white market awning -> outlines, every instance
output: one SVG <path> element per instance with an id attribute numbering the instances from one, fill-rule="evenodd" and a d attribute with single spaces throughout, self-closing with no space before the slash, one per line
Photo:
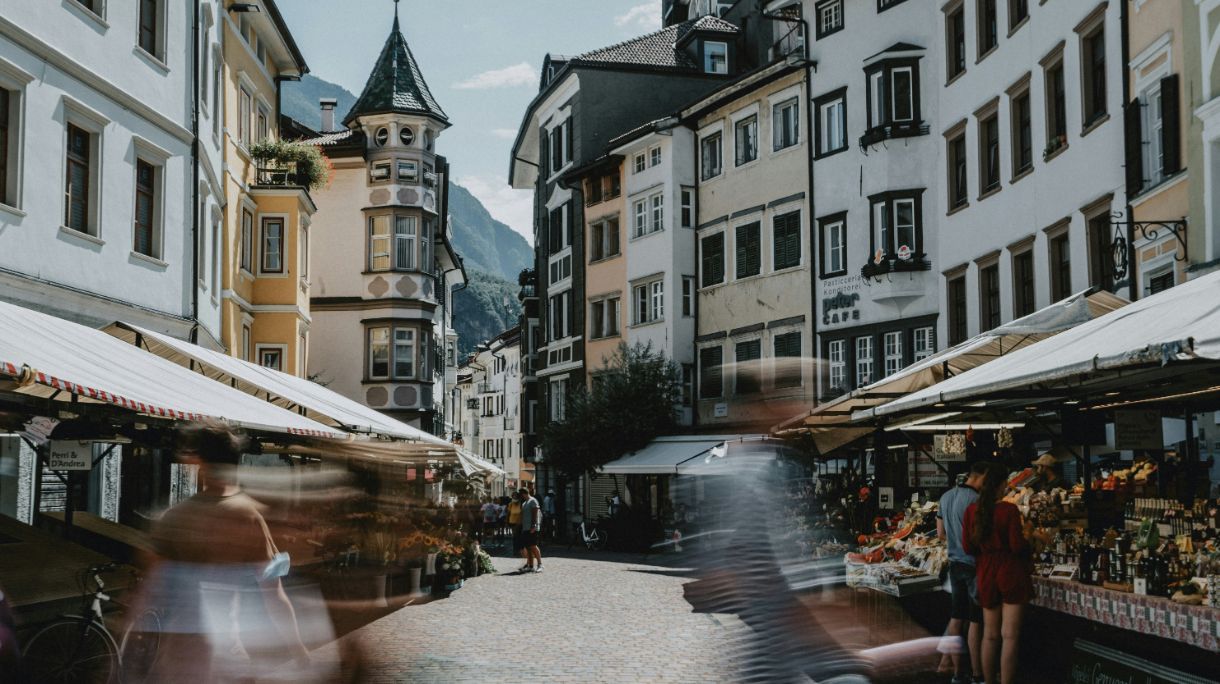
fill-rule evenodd
<path id="1" fill-rule="evenodd" d="M 481 458 L 469 451 L 464 449 L 457 449 L 457 455 L 460 463 L 466 475 L 502 475 L 506 474 L 504 470 L 492 463 Z"/>
<path id="2" fill-rule="evenodd" d="M 205 417 L 221 419 L 234 425 L 257 430 L 343 439 L 346 434 L 200 375 L 97 330 L 19 306 L 0 301 L 0 374 L 18 378 L 17 393 L 49 398 L 62 391 L 77 395 L 81 401 L 112 404 L 150 416 L 193 421 Z"/>
<path id="3" fill-rule="evenodd" d="M 388 437 L 450 446 L 445 440 L 401 422 L 311 381 L 240 359 L 130 324 L 119 322 L 105 328 L 110 335 L 134 345 L 139 341 L 153 354 L 212 379 L 290 410 L 303 409 L 305 417 L 342 430 L 378 434 Z"/>
<path id="4" fill-rule="evenodd" d="M 659 474 L 674 475 L 678 473 L 678 467 L 682 463 L 706 454 L 714 448 L 728 441 L 742 439 L 741 435 L 683 435 L 658 437 L 641 449 L 602 466 L 600 470 L 603 474 L 622 475 L 642 475 Z"/>
<path id="5" fill-rule="evenodd" d="M 1100 373 L 1144 366 L 1161 366 L 1194 361 L 1220 361 L 1220 272 L 1215 272 L 1140 300 L 984 365 L 902 398 L 856 414 L 857 419 L 896 414 L 937 404 L 967 400 L 1005 391 L 1054 386 L 1075 382 Z"/>
<path id="6" fill-rule="evenodd" d="M 1026 316 L 981 334 L 906 367 L 896 373 L 823 404 L 776 427 L 773 432 L 781 437 L 803 432 L 812 436 L 820 453 L 825 454 L 871 433 L 873 428 L 851 424 L 854 416 L 860 416 L 862 412 L 942 382 L 947 375 L 954 376 L 995 361 L 1017 351 L 1125 306 L 1127 301 L 1111 293 L 1085 291 L 1074 295 Z"/>

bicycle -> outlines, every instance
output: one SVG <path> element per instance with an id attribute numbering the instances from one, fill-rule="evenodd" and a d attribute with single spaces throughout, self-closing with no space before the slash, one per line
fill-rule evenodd
<path id="1" fill-rule="evenodd" d="M 28 642 L 22 654 L 31 681 L 51 683 L 120 684 L 125 674 L 146 675 L 156 657 L 161 631 L 160 617 L 156 610 L 148 608 L 128 624 L 120 641 L 116 641 L 106 624 L 103 603 L 109 602 L 123 605 L 106 594 L 102 574 L 112 572 L 122 567 L 117 562 L 91 566 L 77 576 L 84 601 L 81 614 L 67 614 L 38 631 Z M 91 590 L 88 585 L 91 580 L 96 588 Z"/>
<path id="2" fill-rule="evenodd" d="M 586 520 L 582 520 L 577 526 L 577 532 L 588 550 L 601 551 L 605 546 L 608 539 L 608 533 L 602 527 L 600 521 L 594 523 L 590 526 Z"/>

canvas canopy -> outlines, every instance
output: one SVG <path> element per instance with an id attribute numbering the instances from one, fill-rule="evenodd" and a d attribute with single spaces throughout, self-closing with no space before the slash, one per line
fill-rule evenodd
<path id="1" fill-rule="evenodd" d="M 780 437 L 804 433 L 812 436 L 820 454 L 826 454 L 872 432 L 872 428 L 852 425 L 853 415 L 939 383 L 944 380 L 992 362 L 1050 337 L 1116 310 L 1127 304 L 1125 300 L 1105 291 L 1090 293 L 1086 291 L 1074 295 L 1026 316 L 984 333 L 908 366 L 896 373 L 820 406 L 777 427 L 775 431 Z"/>
<path id="2" fill-rule="evenodd" d="M 486 474 L 499 475 L 505 473 L 499 467 L 455 445 L 447 443 L 436 445 L 430 443 L 380 440 L 356 440 L 340 441 L 324 439 L 314 439 L 299 443 L 280 445 L 268 449 L 279 453 L 323 459 L 351 459 L 389 468 L 400 469 L 442 464 L 457 464 L 466 475 Z"/>
<path id="3" fill-rule="evenodd" d="M 310 419 L 346 431 L 371 433 L 387 437 L 450 446 L 445 440 L 389 417 L 309 380 L 236 358 L 133 325 L 119 322 L 108 327 L 105 332 L 132 344 L 142 343 L 146 349 L 156 355 L 249 394 L 265 398 L 284 408 L 301 411 Z"/>
<path id="4" fill-rule="evenodd" d="M 1220 272 L 1216 272 L 1140 300 L 1033 345 L 1026 346 L 1002 358 L 891 402 L 856 413 L 858 419 L 897 414 L 935 405 L 1024 391 L 1055 393 L 1053 388 L 1071 385 L 1079 387 L 1084 381 L 1127 371 L 1131 386 L 1139 385 L 1135 372 L 1139 367 L 1158 368 L 1200 361 L 1220 361 Z"/>
<path id="5" fill-rule="evenodd" d="M 148 416 L 193 421 L 205 417 L 224 420 L 236 426 L 263 431 L 345 439 L 344 433 L 220 383 L 123 342 L 99 330 L 0 301 L 0 375 L 15 378 L 17 393 L 48 398 L 67 391 L 85 402 L 113 404 Z"/>
<path id="6" fill-rule="evenodd" d="M 688 435 L 686 436 L 666 436 L 658 437 L 641 449 L 602 466 L 601 472 L 605 474 L 620 475 L 677 475 L 680 464 L 703 455 L 727 441 L 741 439 L 741 435 Z"/>

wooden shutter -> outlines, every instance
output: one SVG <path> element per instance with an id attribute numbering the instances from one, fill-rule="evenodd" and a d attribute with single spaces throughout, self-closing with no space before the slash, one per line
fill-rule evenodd
<path id="1" fill-rule="evenodd" d="M 1142 160 L 1143 143 L 1142 138 L 1142 104 L 1136 99 L 1126 104 L 1124 108 L 1126 179 L 1126 188 L 1128 196 L 1133 196 L 1141 192 L 1144 182 Z"/>
<path id="2" fill-rule="evenodd" d="M 574 139 L 573 130 L 573 123 L 574 119 L 570 119 L 564 124 L 565 146 L 564 162 L 566 162 L 575 159 L 573 144 Z"/>
<path id="3" fill-rule="evenodd" d="M 703 278 L 702 283 L 704 287 L 723 282 L 724 278 L 724 233 L 703 238 L 702 245 L 702 264 Z"/>
<path id="4" fill-rule="evenodd" d="M 1167 176 L 1179 172 L 1181 168 L 1180 137 L 1181 133 L 1180 120 L 1180 106 L 1179 79 L 1177 74 L 1163 78 L 1160 83 L 1161 91 L 1161 110 L 1162 122 L 1161 141 L 1163 174 Z"/>

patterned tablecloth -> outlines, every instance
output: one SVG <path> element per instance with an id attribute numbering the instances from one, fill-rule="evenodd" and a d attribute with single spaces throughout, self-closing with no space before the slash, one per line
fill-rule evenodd
<path id="1" fill-rule="evenodd" d="M 1070 581 L 1034 577 L 1035 592 L 1034 605 L 1112 626 L 1170 639 L 1213 652 L 1220 652 L 1220 609 L 1210 607 L 1182 605 L 1163 598 L 1124 593 Z"/>

